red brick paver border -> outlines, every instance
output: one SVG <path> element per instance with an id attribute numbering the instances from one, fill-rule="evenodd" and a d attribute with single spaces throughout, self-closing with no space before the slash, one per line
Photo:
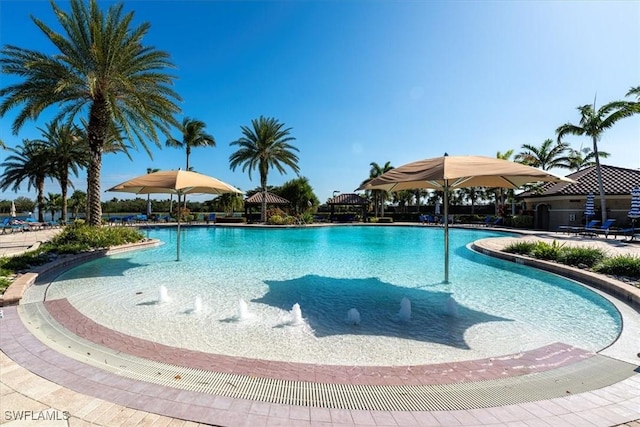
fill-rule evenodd
<path id="1" fill-rule="evenodd" d="M 81 313 L 66 299 L 45 301 L 44 305 L 53 318 L 73 333 L 96 344 L 131 355 L 158 362 L 223 373 L 257 376 L 282 380 L 359 385 L 431 385 L 488 380 L 548 371 L 592 357 L 594 353 L 564 344 L 557 343 L 521 353 L 477 360 L 434 364 L 397 366 L 340 366 L 270 361 L 215 354 L 168 346 L 122 333 L 103 326 Z"/>

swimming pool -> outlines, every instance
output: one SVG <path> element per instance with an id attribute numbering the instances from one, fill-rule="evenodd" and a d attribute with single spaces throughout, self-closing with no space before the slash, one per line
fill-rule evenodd
<path id="1" fill-rule="evenodd" d="M 576 283 L 551 274 L 477 254 L 465 248 L 468 243 L 480 238 L 505 235 L 494 231 L 453 229 L 450 234 L 450 284 L 442 284 L 443 258 L 443 229 L 426 227 L 346 226 L 275 229 L 236 227 L 185 228 L 182 233 L 182 261 L 175 262 L 175 228 L 150 229 L 149 236 L 167 243 L 157 248 L 116 255 L 83 264 L 61 275 L 48 289 L 47 299 L 66 297 L 80 311 L 103 325 L 128 334 L 174 346 L 220 354 L 297 362 L 357 365 L 423 364 L 476 359 L 520 352 L 559 341 L 595 352 L 614 341 L 622 326 L 617 310 L 603 297 Z M 291 309 L 299 303 L 303 321 L 299 323 Z M 160 302 L 159 288 L 166 288 L 169 301 Z M 353 308 L 359 313 L 359 325 L 348 314 Z M 400 304 L 405 297 L 409 302 L 410 310 Z M 240 312 L 241 300 L 246 302 L 247 311 Z"/>

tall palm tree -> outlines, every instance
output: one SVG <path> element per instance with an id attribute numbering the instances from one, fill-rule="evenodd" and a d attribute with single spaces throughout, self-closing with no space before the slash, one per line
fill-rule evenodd
<path id="1" fill-rule="evenodd" d="M 60 124 L 59 122 L 52 122 L 47 124 L 45 129 L 38 128 L 42 133 L 42 140 L 37 140 L 46 147 L 50 160 L 47 166 L 51 169 L 49 174 L 57 179 L 61 188 L 61 196 L 62 200 L 61 205 L 61 219 L 64 224 L 67 220 L 67 199 L 68 187 L 73 185 L 69 179 L 70 172 L 77 176 L 80 168 L 85 168 L 88 164 L 88 155 L 81 130 L 71 123 Z"/>
<path id="2" fill-rule="evenodd" d="M 297 174 L 299 173 L 298 158 L 294 152 L 300 151 L 289 142 L 296 140 L 290 134 L 291 128 L 283 128 L 284 124 L 273 118 L 260 117 L 252 120 L 252 127 L 240 126 L 243 136 L 239 139 L 230 143 L 240 148 L 230 156 L 230 166 L 233 171 L 241 164 L 243 172 L 248 170 L 249 179 L 253 170 L 258 169 L 260 177 L 260 184 L 263 195 L 262 199 L 261 214 L 262 221 L 266 221 L 266 198 L 268 173 L 270 168 L 274 168 L 284 175 L 286 165 Z"/>
<path id="3" fill-rule="evenodd" d="M 109 134 L 109 128 L 115 124 L 121 126 L 130 142 L 137 140 L 148 152 L 146 140 L 159 144 L 158 131 L 169 136 L 170 127 L 177 124 L 174 117 L 180 110 L 176 103 L 180 98 L 171 87 L 175 78 L 165 71 L 173 66 L 167 53 L 143 44 L 143 39 L 151 27 L 147 22 L 133 27 L 133 12 L 124 13 L 122 4 L 111 5 L 105 13 L 98 5 L 97 0 L 71 0 L 69 13 L 62 10 L 55 3 L 51 4 L 63 32 L 59 33 L 37 18 L 32 18 L 35 24 L 54 45 L 58 53 L 50 54 L 8 45 L 1 50 L 0 63 L 3 72 L 22 78 L 22 82 L 7 86 L 0 90 L 0 116 L 4 116 L 11 109 L 21 107 L 13 123 L 13 132 L 17 133 L 28 119 L 36 120 L 47 107 L 54 106 L 59 109 L 54 121 L 66 116 L 72 122 L 78 114 L 88 114 L 89 165 L 87 176 L 88 199 L 90 204 L 87 221 L 95 226 L 101 223 L 100 179 L 103 150 Z"/>
<path id="4" fill-rule="evenodd" d="M 371 190 L 373 198 L 374 206 L 374 213 L 377 217 L 380 211 L 380 216 L 384 216 L 384 204 L 388 197 L 388 192 L 385 190 Z M 375 162 L 370 162 L 370 168 L 369 179 L 365 181 L 365 182 L 377 177 L 390 170 L 394 168 L 390 163 L 392 162 L 388 161 L 382 166 Z"/>
<path id="5" fill-rule="evenodd" d="M 49 170 L 49 160 L 48 153 L 44 144 L 36 141 L 24 140 L 21 146 L 7 149 L 14 154 L 9 155 L 0 166 L 4 168 L 4 172 L 0 177 L 0 190 L 4 191 L 11 187 L 14 191 L 18 191 L 22 183 L 26 181 L 28 191 L 35 187 L 37 194 L 38 220 L 43 223 L 44 199 L 44 186 Z"/>
<path id="6" fill-rule="evenodd" d="M 186 166 L 185 170 L 190 170 L 189 158 L 190 158 L 192 148 L 197 147 L 215 147 L 216 143 L 213 136 L 205 132 L 206 124 L 202 121 L 185 117 L 179 129 L 182 134 L 182 140 L 179 140 L 172 138 L 167 139 L 166 145 L 170 147 L 180 148 L 184 148 L 186 152 Z"/>
<path id="7" fill-rule="evenodd" d="M 610 128 L 618 121 L 637 113 L 629 102 L 621 101 L 616 101 L 608 103 L 596 110 L 595 103 L 595 99 L 593 105 L 587 104 L 577 108 L 581 116 L 578 126 L 569 122 L 560 126 L 556 130 L 558 144 L 567 135 L 589 136 L 592 140 L 595 164 L 600 197 L 602 222 L 604 223 L 607 219 L 606 202 L 599 156 L 598 143 L 605 131 Z"/>
<path id="8" fill-rule="evenodd" d="M 559 141 L 555 142 L 551 139 L 547 139 L 538 147 L 533 145 L 527 144 L 522 145 L 523 152 L 519 153 L 515 156 L 515 161 L 544 170 L 549 170 L 553 168 L 559 168 L 566 167 L 568 160 L 566 152 L 570 145 Z"/>

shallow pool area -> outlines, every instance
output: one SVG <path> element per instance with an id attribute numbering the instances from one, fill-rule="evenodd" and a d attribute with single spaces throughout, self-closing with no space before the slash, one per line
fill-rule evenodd
<path id="1" fill-rule="evenodd" d="M 175 262 L 175 228 L 150 229 L 149 236 L 167 242 L 160 247 L 111 256 L 81 265 L 61 275 L 47 290 L 47 299 L 67 298 L 78 310 L 101 324 L 127 334 L 173 346 L 219 354 L 296 362 L 350 365 L 391 365 L 424 364 L 477 359 L 521 352 L 559 341 L 595 352 L 614 341 L 622 327 L 618 312 L 607 300 L 583 286 L 551 274 L 474 253 L 465 246 L 470 242 L 485 237 L 505 235 L 494 231 L 462 229 L 451 230 L 450 284 L 443 284 L 443 229 L 428 227 L 343 226 L 276 229 L 231 227 L 195 227 L 183 229 L 181 262 Z M 300 309 L 301 320 L 292 308 L 297 304 Z"/>

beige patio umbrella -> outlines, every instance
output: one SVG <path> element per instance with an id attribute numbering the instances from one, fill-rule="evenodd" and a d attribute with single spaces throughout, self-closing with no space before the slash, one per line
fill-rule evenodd
<path id="1" fill-rule="evenodd" d="M 377 189 L 391 191 L 398 191 L 408 189 L 426 188 L 439 190 L 444 192 L 444 237 L 445 251 L 444 282 L 448 284 L 449 268 L 448 210 L 449 198 L 449 190 L 468 187 L 487 187 L 516 188 L 530 182 L 554 182 L 563 181 L 569 183 L 574 182 L 570 179 L 558 176 L 552 173 L 521 164 L 505 160 L 481 156 L 445 156 L 417 161 L 395 168 L 361 185 L 357 190 L 370 190 Z"/>
<path id="2" fill-rule="evenodd" d="M 243 192 L 234 187 L 215 178 L 194 172 L 179 170 L 174 170 L 170 171 L 161 171 L 143 175 L 124 182 L 105 191 L 134 193 L 137 194 L 176 194 L 178 197 L 178 206 L 180 206 L 180 199 L 182 195 L 191 194 L 211 194 L 218 195 L 228 193 L 241 193 Z M 177 260 L 180 261 L 180 233 L 181 215 L 178 213 L 177 238 Z"/>

